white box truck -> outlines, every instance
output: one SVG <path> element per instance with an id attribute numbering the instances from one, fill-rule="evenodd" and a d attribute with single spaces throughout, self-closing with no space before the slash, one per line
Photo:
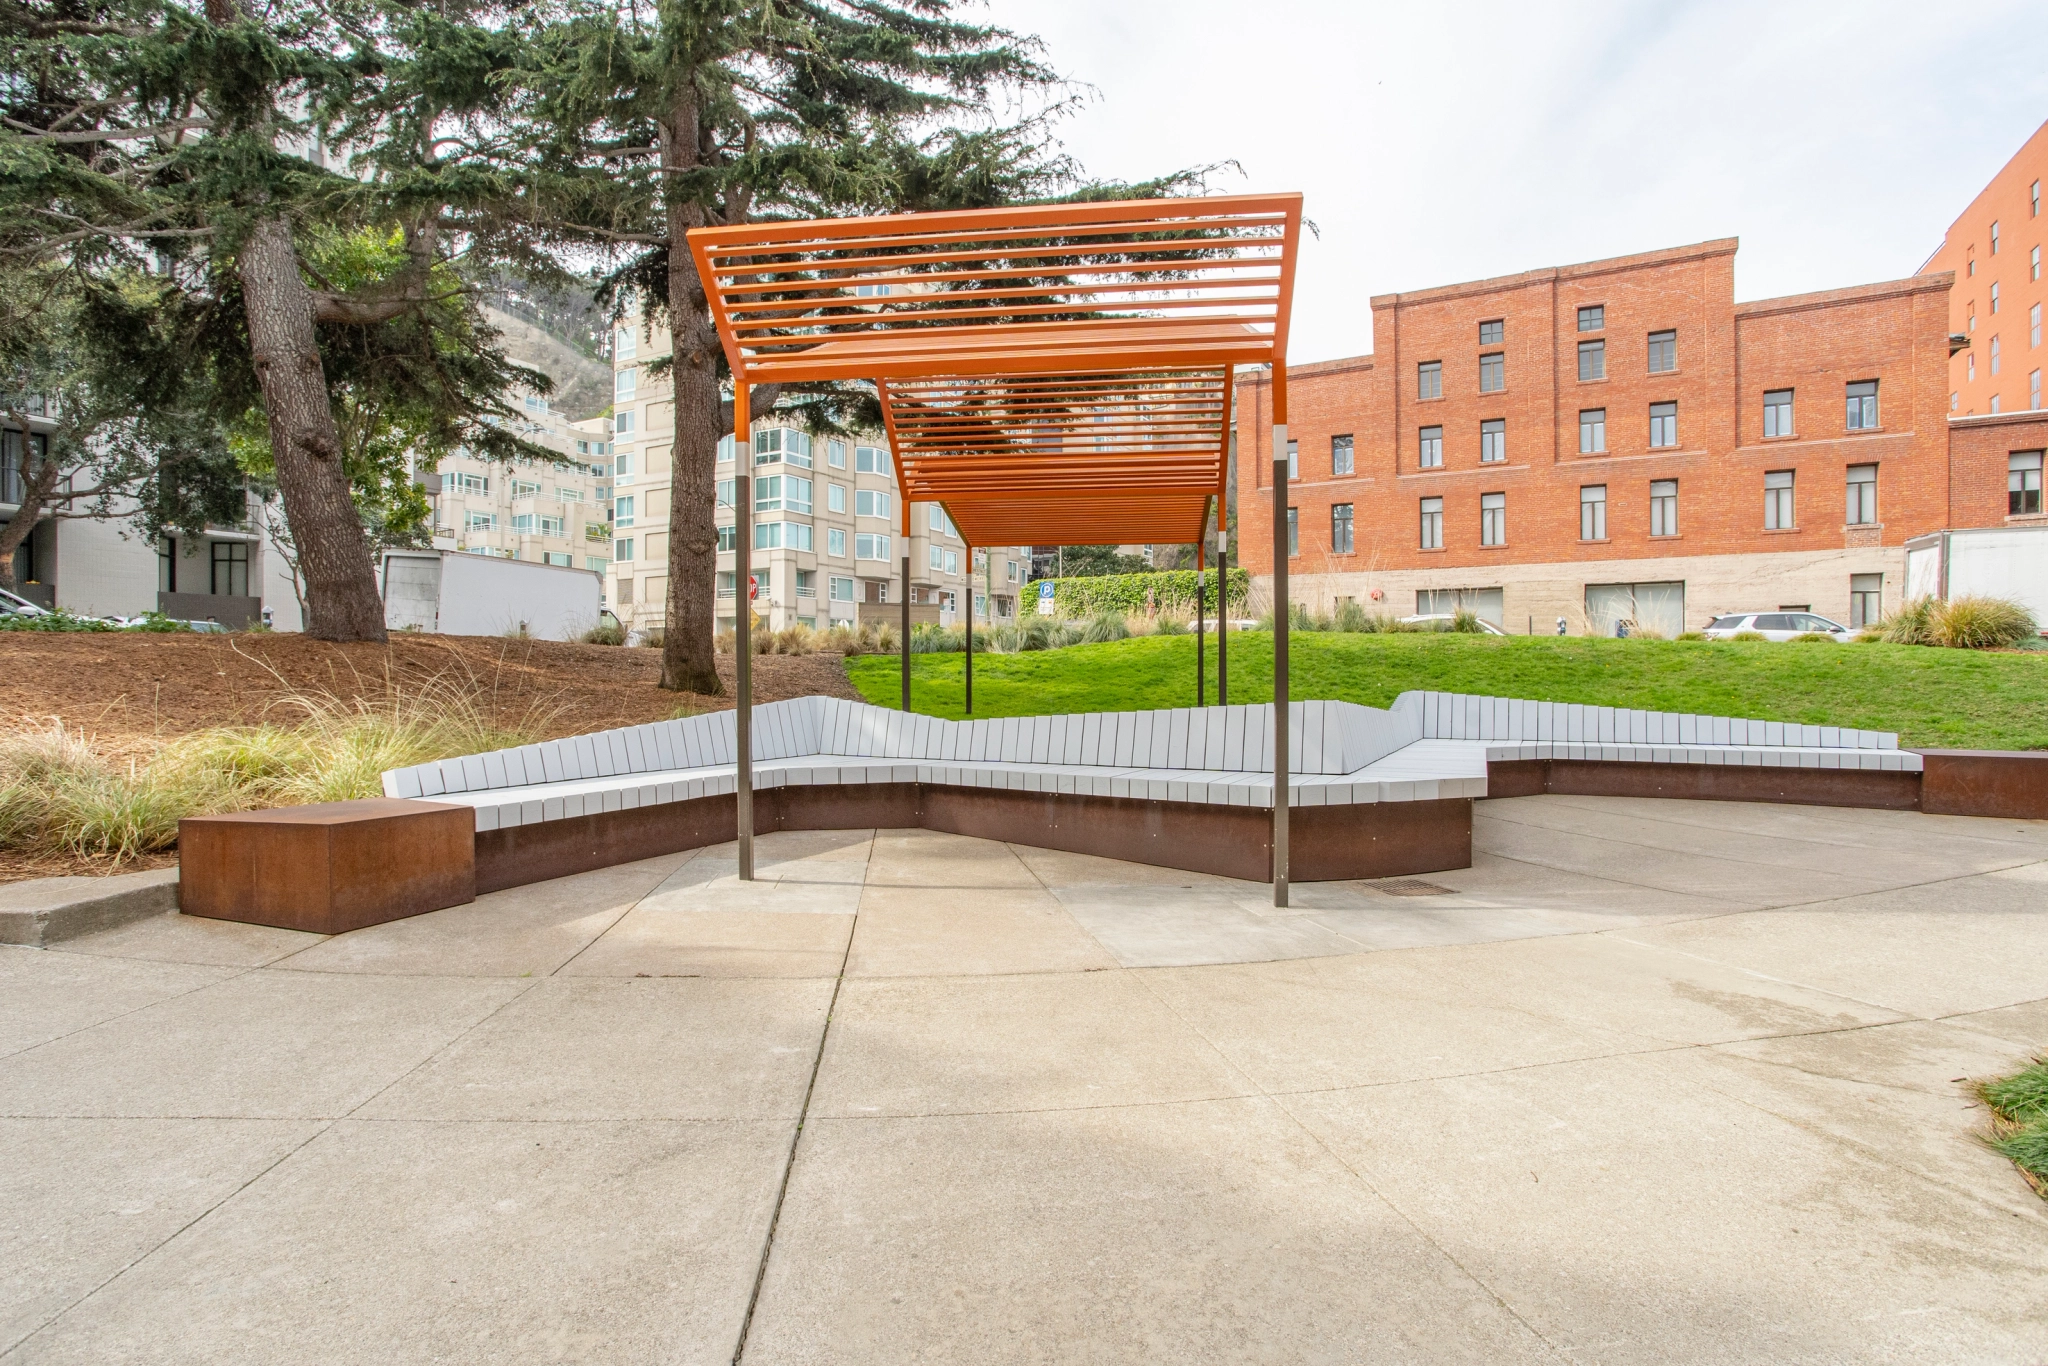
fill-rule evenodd
<path id="1" fill-rule="evenodd" d="M 599 622 L 603 581 L 595 571 L 444 550 L 388 550 L 383 555 L 381 581 L 387 629 L 476 636 L 504 635 L 521 631 L 540 639 L 575 640 Z"/>
<path id="2" fill-rule="evenodd" d="M 2043 626 L 2048 628 L 2048 527 L 2009 527 L 1945 531 L 1907 540 L 1905 599 L 1924 597 L 1944 599 L 1983 596 L 2012 599 L 2028 607 Z"/>

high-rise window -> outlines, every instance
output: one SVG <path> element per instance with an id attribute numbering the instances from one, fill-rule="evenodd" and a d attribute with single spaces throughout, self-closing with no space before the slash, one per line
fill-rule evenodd
<path id="1" fill-rule="evenodd" d="M 1420 549 L 1441 549 L 1443 545 L 1443 500 L 1440 496 L 1420 499 Z"/>
<path id="2" fill-rule="evenodd" d="M 1479 388 L 1482 393 L 1499 392 L 1505 388 L 1504 354 L 1496 352 L 1483 354 L 1479 357 Z"/>
<path id="3" fill-rule="evenodd" d="M 631 401 L 635 396 L 637 384 L 637 369 L 627 368 L 617 372 L 615 379 L 615 398 L 620 401 Z"/>
<path id="4" fill-rule="evenodd" d="M 2042 492 L 2043 451 L 2013 452 L 2009 457 L 2008 490 L 2008 515 L 2038 515 L 2043 509 Z"/>
<path id="5" fill-rule="evenodd" d="M 1605 424 L 1606 414 L 1604 409 L 1581 410 L 1579 416 L 1580 454 L 1605 453 Z"/>
<path id="6" fill-rule="evenodd" d="M 2000 290 L 1997 282 L 1992 282 L 1989 289 L 1989 310 L 1992 315 L 1996 315 L 2000 309 Z"/>
<path id="7" fill-rule="evenodd" d="M 1974 382 L 1976 375 L 1976 360 L 1974 351 L 1966 353 L 1966 381 Z"/>
<path id="8" fill-rule="evenodd" d="M 1648 342 L 1648 372 L 1661 373 L 1674 371 L 1678 368 L 1676 343 L 1677 335 L 1675 329 L 1649 333 Z"/>
<path id="9" fill-rule="evenodd" d="M 887 453 L 880 448 L 864 446 L 855 446 L 855 468 L 857 473 L 871 473 L 887 477 L 890 471 Z"/>
<path id="10" fill-rule="evenodd" d="M 855 581 L 851 576 L 828 576 L 828 591 L 830 600 L 849 602 L 854 601 Z"/>
<path id="11" fill-rule="evenodd" d="M 733 525 L 720 525 L 717 529 L 717 549 L 721 552 L 727 552 L 735 550 L 737 546 L 737 528 Z"/>
<path id="12" fill-rule="evenodd" d="M 1349 503 L 1333 504 L 1332 511 L 1331 544 L 1333 553 L 1344 554 L 1352 553 L 1354 545 L 1353 516 L 1353 505 Z"/>
<path id="13" fill-rule="evenodd" d="M 1418 398 L 1424 400 L 1436 399 L 1442 397 L 1442 365 L 1440 361 L 1419 362 L 1418 369 Z"/>
<path id="14" fill-rule="evenodd" d="M 620 328 L 615 331 L 615 359 L 631 359 L 637 355 L 637 335 L 632 328 Z"/>
<path id="15" fill-rule="evenodd" d="M 858 533 L 856 537 L 856 559 L 888 561 L 890 557 L 890 536 L 881 534 Z"/>
<path id="16" fill-rule="evenodd" d="M 1767 471 L 1765 479 L 1765 529 L 1789 530 L 1794 528 L 1794 471 Z"/>
<path id="17" fill-rule="evenodd" d="M 2001 372 L 2001 351 L 2000 340 L 1997 335 L 1993 335 L 1989 342 L 1989 349 L 1990 375 L 1995 377 Z"/>
<path id="18" fill-rule="evenodd" d="M 1794 434 L 1793 418 L 1794 414 L 1794 390 L 1787 389 L 1764 392 L 1764 425 L 1763 434 L 1766 438 L 1789 437 Z"/>
<path id="19" fill-rule="evenodd" d="M 715 486 L 715 505 L 719 507 L 728 507 L 735 506 L 736 500 L 736 480 L 717 480 Z"/>
<path id="20" fill-rule="evenodd" d="M 1651 482 L 1651 536 L 1656 537 L 1678 536 L 1678 480 L 1660 480 Z"/>
<path id="21" fill-rule="evenodd" d="M 1990 254 L 1994 255 L 1998 254 L 2000 246 L 2000 224 L 1994 220 L 1990 225 L 1989 234 Z"/>
<path id="22" fill-rule="evenodd" d="M 848 490 L 846 486 L 828 482 L 828 512 L 844 514 L 848 509 L 847 494 Z"/>
<path id="23" fill-rule="evenodd" d="M 634 538 L 624 538 L 613 540 L 614 561 L 624 562 L 633 560 L 635 547 Z"/>
<path id="24" fill-rule="evenodd" d="M 1288 555 L 1291 557 L 1299 555 L 1299 508 L 1289 507 L 1287 511 L 1287 529 Z"/>
<path id="25" fill-rule="evenodd" d="M 1652 448 L 1674 447 L 1678 445 L 1678 405 L 1674 402 L 1650 404 L 1650 432 L 1649 443 Z"/>
<path id="26" fill-rule="evenodd" d="M 1989 413 L 1996 414 L 2002 410 L 2001 395 L 1994 392 L 1990 397 L 1989 402 Z"/>
<path id="27" fill-rule="evenodd" d="M 1850 382 L 1846 387 L 1847 406 L 1846 411 L 1846 427 L 1850 430 L 1864 430 L 1875 429 L 1879 426 L 1878 381 Z"/>
<path id="28" fill-rule="evenodd" d="M 1580 381 L 1593 381 L 1605 379 L 1604 340 L 1582 341 L 1578 345 L 1578 377 Z"/>
<path id="29" fill-rule="evenodd" d="M 1443 430 L 1441 426 L 1429 426 L 1419 429 L 1418 464 L 1420 468 L 1440 468 L 1443 463 Z"/>
<path id="30" fill-rule="evenodd" d="M 2042 373 L 2040 369 L 2034 369 L 2029 376 L 2029 408 L 2038 411 L 2041 407 Z"/>
<path id="31" fill-rule="evenodd" d="M 2036 303 L 2031 307 L 2029 317 L 2029 342 L 2030 348 L 2037 348 L 2041 345 L 2042 329 L 2042 304 Z"/>
<path id="32" fill-rule="evenodd" d="M 1874 525 L 1877 521 L 1877 483 L 1878 467 L 1873 464 L 1848 467 L 1846 478 L 1846 523 L 1850 525 Z"/>
<path id="33" fill-rule="evenodd" d="M 1604 306 L 1595 305 L 1577 308 L 1577 331 L 1582 332 L 1604 331 Z"/>
<path id="34" fill-rule="evenodd" d="M 1290 440 L 1287 445 L 1286 460 L 1289 480 L 1296 480 L 1300 479 L 1299 442 L 1295 440 Z"/>
<path id="35" fill-rule="evenodd" d="M 630 434 L 636 430 L 636 413 L 630 410 L 615 413 L 614 419 L 614 433 L 621 435 Z"/>
<path id="36" fill-rule="evenodd" d="M 1482 493 L 1481 500 L 1481 545 L 1486 546 L 1500 546 L 1506 544 L 1505 523 L 1505 492 Z"/>
<path id="37" fill-rule="evenodd" d="M 827 553 L 832 556 L 843 558 L 846 556 L 846 530 L 838 528 L 828 528 L 827 535 Z"/>
<path id="38" fill-rule="evenodd" d="M 2040 280 L 2041 258 L 2041 248 L 2037 245 L 2030 250 L 2029 277 L 2030 281 L 2036 281 Z"/>
<path id="39" fill-rule="evenodd" d="M 1485 463 L 1503 462 L 1506 458 L 1505 443 L 1505 419 L 1491 419 L 1481 421 L 1481 461 Z"/>
<path id="40" fill-rule="evenodd" d="M 1599 541 L 1607 539 L 1606 516 L 1607 489 L 1604 484 L 1581 487 L 1581 539 L 1587 541 Z"/>
<path id="41" fill-rule="evenodd" d="M 1875 626 L 1882 618 L 1882 573 L 1852 575 L 1850 589 L 1850 626 L 1857 628 Z"/>
<path id="42" fill-rule="evenodd" d="M 1479 325 L 1479 345 L 1498 345 L 1504 341 L 1504 320 L 1498 320 L 1482 321 Z"/>
<path id="43" fill-rule="evenodd" d="M 856 490 L 855 499 L 855 508 L 856 516 L 886 519 L 890 517 L 890 495 L 886 492 L 871 490 Z"/>
<path id="44" fill-rule="evenodd" d="M 628 496 L 615 499 L 614 524 L 622 527 L 633 526 L 635 518 L 635 498 Z"/>
<path id="45" fill-rule="evenodd" d="M 1332 436 L 1331 455 L 1332 472 L 1334 476 L 1348 476 L 1354 474 L 1354 438 L 1350 435 Z"/>
<path id="46" fill-rule="evenodd" d="M 2035 180 L 2030 187 L 2030 216 L 2038 216 L 2040 208 L 2041 193 L 2040 180 Z"/>

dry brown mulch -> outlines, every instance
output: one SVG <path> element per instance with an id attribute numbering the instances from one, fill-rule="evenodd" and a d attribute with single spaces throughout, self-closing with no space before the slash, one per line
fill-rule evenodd
<path id="1" fill-rule="evenodd" d="M 477 690 L 508 726 L 537 714 L 547 716 L 547 739 L 732 707 L 733 657 L 717 659 L 727 695 L 710 696 L 661 690 L 658 650 L 555 642 L 426 635 L 395 636 L 388 645 L 330 643 L 290 634 L 23 634 L 0 636 L 0 723 L 54 717 L 116 749 L 213 726 L 292 717 L 276 703 L 294 693 L 319 693 L 374 702 L 390 691 L 435 683 Z M 815 693 L 859 700 L 838 654 L 755 657 L 754 698 L 762 703 Z"/>

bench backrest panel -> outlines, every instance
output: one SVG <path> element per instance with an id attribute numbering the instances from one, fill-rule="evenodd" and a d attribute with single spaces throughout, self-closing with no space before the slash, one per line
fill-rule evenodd
<path id="1" fill-rule="evenodd" d="M 1785 747 L 1876 750 L 1897 750 L 1897 734 L 1842 727 L 1532 701 L 1454 693 L 1410 691 L 1397 698 L 1395 711 L 1412 706 L 1419 713 L 1423 738 L 1536 741 L 1567 743 Z"/>

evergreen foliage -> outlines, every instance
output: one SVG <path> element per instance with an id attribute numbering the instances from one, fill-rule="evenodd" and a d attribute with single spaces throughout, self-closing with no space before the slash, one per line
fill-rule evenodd
<path id="1" fill-rule="evenodd" d="M 1154 615 L 1163 613 L 1192 618 L 1196 608 L 1195 589 L 1198 576 L 1194 570 L 1104 575 L 1053 579 L 1055 616 L 1072 619 L 1093 618 L 1110 613 L 1121 615 Z M 1231 612 L 1242 615 L 1250 592 L 1250 575 L 1244 568 L 1233 566 L 1226 571 Z M 1213 617 L 1216 609 L 1215 569 L 1200 572 L 1205 613 Z M 1027 589 L 1022 600 L 1028 605 L 1036 602 L 1037 587 L 1035 583 Z"/>

